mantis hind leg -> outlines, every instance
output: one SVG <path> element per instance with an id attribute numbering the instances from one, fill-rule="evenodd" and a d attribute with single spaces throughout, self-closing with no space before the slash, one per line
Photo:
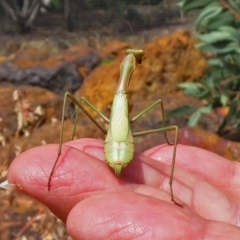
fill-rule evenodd
<path id="1" fill-rule="evenodd" d="M 83 101 L 97 113 L 104 121 L 109 122 L 109 119 L 102 113 L 90 102 L 85 98 L 83 97 L 80 98 L 80 101 L 77 100 L 70 92 L 66 92 L 64 96 L 64 100 L 63 104 L 62 115 L 61 123 L 60 138 L 59 145 L 58 154 L 53 166 L 53 167 L 49 176 L 48 185 L 48 190 L 50 190 L 51 184 L 51 179 L 57 164 L 59 158 L 61 154 L 62 148 L 63 135 L 64 123 L 64 119 L 66 107 L 66 102 L 67 98 L 69 98 L 79 107 L 77 111 L 77 113 L 75 119 L 74 127 L 72 135 L 72 140 L 74 136 L 76 131 L 76 125 L 79 113 L 79 108 L 83 111 L 102 132 L 106 134 L 107 132 L 107 130 L 98 123 L 94 118 L 82 104 L 82 100 Z"/>
<path id="2" fill-rule="evenodd" d="M 131 119 L 130 123 L 133 123 L 134 122 L 146 113 L 152 109 L 159 104 L 160 104 L 161 108 L 162 117 L 163 121 L 163 125 L 165 126 L 166 119 L 165 117 L 165 113 L 162 101 L 163 100 L 159 99 L 158 100 L 142 111 Z M 169 145 L 173 145 L 175 143 L 170 143 L 170 141 L 169 141 L 165 130 L 164 134 L 164 138 L 165 136 L 166 141 Z"/>
<path id="3" fill-rule="evenodd" d="M 174 200 L 173 187 L 172 188 L 173 182 L 174 168 L 175 164 L 176 154 L 177 145 L 178 133 L 178 126 L 174 125 L 170 126 L 169 126 L 156 129 L 139 132 L 133 133 L 134 138 L 135 137 L 149 134 L 154 133 L 161 132 L 165 132 L 171 130 L 175 130 L 175 132 L 174 143 L 171 145 L 174 145 L 173 153 L 172 157 L 172 161 L 170 177 L 169 184 L 170 185 L 171 201 L 175 204 L 181 207 L 183 206 L 181 205 Z"/>

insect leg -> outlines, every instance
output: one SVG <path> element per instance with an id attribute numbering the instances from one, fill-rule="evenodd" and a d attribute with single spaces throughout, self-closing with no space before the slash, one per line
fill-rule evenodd
<path id="1" fill-rule="evenodd" d="M 162 117 L 163 121 L 163 125 L 165 126 L 165 121 L 166 123 L 165 117 L 165 113 L 162 101 L 163 100 L 159 99 L 157 101 L 152 104 L 148 107 L 143 110 L 138 114 L 131 119 L 130 123 L 133 123 L 134 122 L 146 113 L 152 109 L 159 104 L 160 104 L 161 108 Z M 169 145 L 173 145 L 173 143 L 170 143 L 170 142 L 167 137 L 166 131 L 165 130 L 164 135 L 166 140 Z"/>
<path id="2" fill-rule="evenodd" d="M 95 124 L 105 135 L 107 131 L 107 130 L 102 127 L 95 119 L 87 110 L 82 104 L 82 100 L 83 101 L 90 107 L 105 121 L 109 123 L 109 119 L 101 112 L 88 100 L 84 97 L 82 97 L 81 96 L 80 101 L 76 101 L 78 100 L 72 95 L 68 95 L 69 98 L 78 106 L 77 111 L 77 115 L 76 113 L 74 127 L 72 135 L 72 139 L 74 138 L 76 130 L 76 126 L 78 118 L 79 113 L 79 109 L 81 109 Z"/>
<path id="3" fill-rule="evenodd" d="M 83 101 L 87 104 L 101 116 L 105 121 L 109 122 L 109 119 L 102 113 L 92 104 L 85 98 L 83 97 L 80 98 L 80 101 L 77 100 L 70 92 L 66 92 L 64 96 L 64 99 L 62 113 L 61 125 L 60 136 L 59 146 L 58 153 L 57 157 L 55 161 L 49 177 L 48 184 L 48 190 L 50 190 L 51 184 L 51 179 L 57 164 L 59 158 L 61 154 L 62 146 L 63 135 L 64 123 L 64 118 L 66 106 L 66 102 L 67 98 L 70 98 L 96 125 L 102 132 L 106 134 L 107 132 L 107 130 L 98 123 L 94 118 L 82 104 L 82 100 Z M 72 137 L 74 137 L 76 129 L 77 116 L 76 115 L 74 128 L 73 130 Z"/>
<path id="4" fill-rule="evenodd" d="M 134 138 L 135 137 L 149 134 L 154 133 L 161 132 L 165 132 L 171 130 L 175 130 L 175 134 L 174 141 L 173 145 L 174 145 L 172 160 L 171 170 L 169 183 L 170 185 L 171 201 L 175 203 L 177 205 L 181 207 L 183 206 L 181 205 L 174 200 L 173 187 L 172 189 L 173 181 L 174 170 L 176 155 L 177 144 L 178 134 L 178 126 L 174 125 L 170 126 L 169 126 L 156 129 L 144 131 L 133 133 Z"/>

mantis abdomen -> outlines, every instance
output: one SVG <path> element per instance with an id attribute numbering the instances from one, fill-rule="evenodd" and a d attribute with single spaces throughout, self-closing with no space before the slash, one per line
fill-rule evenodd
<path id="1" fill-rule="evenodd" d="M 115 94 L 112 106 L 109 126 L 106 138 L 104 148 L 105 158 L 109 165 L 115 172 L 116 175 L 119 176 L 124 168 L 126 167 L 133 158 L 134 153 L 135 149 L 133 136 L 131 131 L 128 113 L 128 107 L 127 94 L 119 92 Z"/>
<path id="2" fill-rule="evenodd" d="M 105 146 L 104 151 L 106 160 L 111 168 L 115 171 L 116 176 L 120 176 L 121 173 L 124 168 L 127 167 L 127 166 L 133 158 L 134 152 L 135 151 L 134 144 L 133 142 L 127 141 L 121 142 L 111 141 L 109 142 L 105 142 Z"/>

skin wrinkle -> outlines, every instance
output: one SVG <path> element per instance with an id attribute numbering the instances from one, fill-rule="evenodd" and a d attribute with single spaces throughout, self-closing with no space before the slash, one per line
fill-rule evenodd
<path id="1" fill-rule="evenodd" d="M 240 227 L 239 222 L 240 211 L 239 209 L 238 211 L 239 207 L 238 208 L 236 204 L 234 211 L 231 212 L 233 212 L 232 217 L 232 221 L 230 221 L 230 223 L 237 226 L 238 227 Z"/>
<path id="2" fill-rule="evenodd" d="M 196 199 L 194 203 L 196 206 L 195 208 L 198 213 L 198 206 L 201 206 L 200 211 L 201 209 L 201 216 L 205 217 L 206 218 L 210 218 L 216 220 L 221 220 L 221 218 L 226 215 L 224 214 L 219 215 L 222 211 L 221 212 L 218 206 L 218 205 L 223 206 L 220 208 L 229 209 L 230 205 L 231 205 L 232 199 L 231 199 L 225 195 L 223 193 L 213 186 L 212 186 L 205 182 L 202 182 L 205 184 L 199 188 L 197 189 L 199 190 L 195 190 L 196 197 L 192 199 Z M 207 204 L 197 203 L 203 199 L 206 203 Z M 197 196 L 201 196 L 202 193 L 205 193 L 204 198 L 202 197 L 201 199 Z M 216 199 L 212 202 L 208 202 L 207 199 Z"/>
<path id="3" fill-rule="evenodd" d="M 187 220 L 189 219 L 183 214 L 182 213 L 181 211 L 183 210 L 179 209 L 177 210 L 179 216 L 179 214 Z M 130 211 L 128 211 L 130 216 L 131 214 L 132 216 L 132 212 Z M 128 213 L 124 212 L 121 214 L 128 215 L 126 214 Z M 111 219 L 111 222 L 114 222 L 114 219 Z M 156 236 L 159 236 L 159 233 L 156 233 Z M 151 239 L 149 238 L 142 238 L 145 239 Z M 153 213 L 155 215 L 159 213 Z M 151 218 L 151 216 L 147 216 L 150 218 Z M 117 219 L 118 221 L 116 222 L 119 222 L 119 219 Z M 153 232 L 151 229 L 151 234 Z M 158 202 L 157 200 L 157 204 L 158 206 Z M 113 214 L 111 215 L 115 215 L 117 214 Z M 156 202 L 155 200 L 154 202 Z M 121 236 L 123 236 L 122 234 Z M 151 237 L 153 237 L 152 235 Z M 145 226 L 144 227 L 145 229 Z"/>
<path id="4" fill-rule="evenodd" d="M 39 160 L 38 168 L 42 169 L 39 171 L 34 170 L 36 169 L 35 167 L 31 168 L 30 169 L 29 174 L 27 175 L 24 174 L 24 179 L 21 179 L 21 183 L 18 183 L 18 180 L 13 182 L 13 183 L 17 185 L 19 189 L 17 189 L 21 192 L 26 192 L 29 190 L 30 190 L 30 192 L 34 185 L 39 192 L 40 191 L 44 190 L 45 187 L 42 185 L 41 181 L 36 181 L 36 179 L 39 180 L 42 178 L 43 180 L 45 175 L 46 176 L 47 175 L 46 170 L 48 170 L 48 168 L 47 167 L 40 164 L 40 162 Z M 32 182 L 33 186 L 30 186 L 29 186 L 24 183 L 29 183 L 27 182 Z M 39 175 L 40 173 L 42 177 L 39 177 Z M 23 168 L 23 174 L 25 170 Z M 22 173 L 19 173 L 19 177 L 21 174 Z"/>
<path id="5" fill-rule="evenodd" d="M 156 162 L 150 163 L 150 161 L 146 161 L 146 157 L 142 157 L 141 160 L 143 160 L 145 164 L 146 164 L 152 167 L 153 163 L 154 164 L 157 177 L 158 179 L 160 173 L 164 176 L 162 180 L 158 180 L 155 184 L 150 183 L 150 185 L 148 182 L 145 184 L 152 186 L 157 186 L 157 187 L 166 191 L 169 193 L 170 193 L 170 187 L 169 183 L 170 177 L 171 167 L 168 165 L 163 164 L 163 163 L 158 161 Z M 179 181 L 179 178 L 174 177 L 173 184 L 173 188 L 180 189 L 183 184 L 183 182 Z M 180 170 L 176 168 L 174 172 L 175 175 L 174 176 L 178 175 L 186 177 L 187 176 L 184 176 L 186 172 L 184 170 Z M 188 186 L 184 185 L 185 188 Z M 187 174 L 188 180 L 189 178 Z M 192 189 L 191 192 L 193 191 Z M 179 173 L 181 174 L 178 174 Z"/>
<path id="6" fill-rule="evenodd" d="M 208 221 L 208 225 L 207 223 L 206 228 L 205 234 L 206 238 L 204 236 L 203 240 L 216 240 L 214 239 L 221 240 L 225 240 L 229 239 L 229 236 L 231 236 L 231 239 L 233 240 L 232 236 L 233 237 L 235 235 L 231 234 L 235 229 L 236 228 L 230 228 L 230 233 L 229 235 L 229 230 L 228 228 L 226 233 L 226 231 L 221 231 L 221 235 L 218 234 L 220 233 L 216 230 L 216 226 L 217 227 L 221 229 L 221 224 L 223 228 L 224 227 L 224 223 L 213 221 Z M 239 240 L 239 237 L 235 237 L 234 240 Z"/>
<path id="7" fill-rule="evenodd" d="M 147 186 L 143 185 L 136 184 L 135 187 L 133 183 L 133 188 L 135 193 L 137 193 L 151 197 L 159 199 L 166 201 L 170 203 L 172 203 L 169 194 L 165 192 L 160 189 L 156 189 L 156 188 L 150 186 L 146 187 Z M 183 204 L 182 202 L 181 204 Z M 152 191 L 149 191 L 150 190 Z"/>
<path id="8" fill-rule="evenodd" d="M 240 170 L 239 163 L 237 162 L 232 162 L 231 167 L 231 174 L 232 178 L 229 179 L 229 186 L 230 186 L 236 189 L 239 189 L 238 184 L 239 186 L 240 181 Z M 236 195 L 239 196 L 240 196 L 240 190 L 238 190 L 237 192 L 236 190 Z M 239 171 L 237 171 L 238 169 Z"/>
<path id="9" fill-rule="evenodd" d="M 228 165 L 228 169 L 227 167 L 226 172 L 229 174 L 227 175 L 232 177 L 228 177 L 224 179 L 225 178 L 221 178 L 223 179 L 221 183 L 216 184 L 215 181 L 212 181 L 213 184 L 217 187 L 224 188 L 227 193 L 228 193 L 229 186 L 234 186 L 233 181 L 236 175 L 235 168 L 234 164 L 236 163 L 232 161 L 229 161 Z"/>
<path id="10" fill-rule="evenodd" d="M 131 229 L 134 229 L 132 228 L 136 228 L 135 227 L 134 223 L 130 222 L 132 223 L 125 223 L 124 226 L 117 227 L 117 231 L 115 227 L 115 231 L 111 234 L 113 235 L 109 235 L 108 239 L 119 239 L 119 236 L 123 237 L 125 235 L 124 232 L 125 229 L 128 234 L 130 233 L 131 236 L 136 236 L 133 234 L 137 232 Z"/>
<path id="11" fill-rule="evenodd" d="M 83 176 L 81 179 L 81 186 L 85 186 L 87 187 L 85 188 L 91 188 L 92 186 L 96 187 L 97 186 L 98 188 L 98 181 L 95 181 L 95 177 L 91 179 L 92 183 L 89 183 L 87 180 L 89 179 L 84 177 L 86 175 L 87 177 L 88 173 L 87 170 L 83 169 L 85 170 L 82 172 L 78 172 L 77 176 L 72 176 L 72 178 L 70 179 L 66 178 L 61 181 L 63 184 L 59 184 L 57 185 L 61 190 L 62 185 L 67 181 L 74 182 L 76 186 L 76 181 L 78 181 L 79 177 L 79 176 Z M 64 166 L 58 166 L 56 169 L 55 176 L 57 179 L 56 175 L 59 176 L 58 172 L 57 171 L 59 167 L 60 171 L 59 169 L 60 172 L 62 168 L 62 171 L 66 172 L 66 167 L 71 173 L 74 172 L 71 165 L 69 162 L 72 160 L 70 159 L 68 159 L 68 155 L 66 153 L 65 155 L 65 159 L 64 163 L 69 165 L 70 166 L 71 166 L 71 169 L 67 168 L 64 164 Z M 79 154 L 79 151 L 74 148 L 71 147 L 69 151 L 68 149 L 68 154 L 73 154 L 69 152 L 71 151 L 71 152 L 75 150 L 77 151 L 76 154 L 76 158 L 82 157 L 84 158 L 88 156 L 90 156 L 92 159 L 92 156 L 84 152 L 84 153 Z M 94 158 L 94 163 L 92 162 L 88 162 L 88 169 L 91 168 L 96 168 L 95 161 L 96 161 Z M 82 187 L 81 188 L 81 191 L 85 191 L 85 189 L 82 189 Z M 63 152 L 65 152 L 65 150 L 63 147 Z M 59 179 L 61 180 L 61 178 L 60 178 L 56 180 L 60 181 L 59 180 Z M 86 185 L 86 182 L 88 183 Z M 103 185 L 105 184 L 100 184 Z M 80 168 L 79 170 L 81 170 Z M 68 185 L 67 187 L 69 187 Z M 54 178 L 54 175 L 53 176 Z"/>
<path id="12" fill-rule="evenodd" d="M 100 226 L 100 229 L 102 225 L 108 226 L 108 227 L 112 233 L 113 234 L 108 235 L 108 237 L 106 238 L 106 236 L 102 236 L 105 240 L 106 239 L 119 239 L 114 237 L 116 234 L 118 238 L 118 235 L 122 236 L 122 235 L 118 233 L 122 232 L 124 229 L 128 229 L 130 225 L 131 226 L 134 226 L 133 223 L 126 224 L 126 222 L 122 222 L 124 223 L 124 226 L 120 226 L 120 223 L 117 214 L 114 214 L 113 210 L 111 213 L 112 213 L 111 217 L 106 217 L 106 215 L 102 216 L 100 217 L 102 218 L 96 217 L 94 220 L 95 231 L 97 226 Z M 117 221 L 118 225 L 117 230 L 115 224 Z M 100 220 L 102 222 L 97 222 L 96 224 L 96 220 Z M 116 213 L 118 213 L 118 210 L 115 210 Z M 99 237 L 102 237 L 101 236 L 97 236 Z M 101 220 L 104 219 L 104 221 Z M 88 224 L 87 224 L 88 226 L 90 225 Z M 103 238 L 99 238 L 101 239 Z"/>
<path id="13" fill-rule="evenodd" d="M 116 235 L 119 231 L 118 227 L 117 226 L 117 230 L 116 230 L 114 222 L 118 222 L 119 223 L 118 219 L 116 219 L 116 217 L 114 213 L 115 212 L 112 212 L 112 216 L 107 218 L 107 220 L 105 215 L 104 218 L 105 219 L 106 219 L 105 221 L 101 221 L 101 223 L 94 224 L 94 226 L 102 226 L 104 225 L 111 229 L 111 233 L 112 234 L 108 235 L 107 239 L 111 239 L 112 236 Z M 115 221 L 116 220 L 118 221 Z M 108 224 L 109 223 L 111 224 Z"/>
<path id="14" fill-rule="evenodd" d="M 179 165 L 185 169 L 186 167 L 188 170 L 189 171 L 195 175 L 200 176 L 202 177 L 200 178 L 206 177 L 205 172 L 201 172 L 197 173 L 198 169 L 195 169 L 195 165 L 194 160 L 190 162 L 188 160 L 188 164 L 184 164 L 186 163 L 180 160 L 184 159 L 185 152 L 191 153 L 193 159 L 199 159 L 199 156 L 195 153 L 196 147 L 184 146 L 185 145 L 178 144 L 179 148 L 181 145 L 181 150 L 180 148 L 181 154 L 181 159 L 178 159 L 178 154 L 176 160 L 176 165 L 177 167 L 180 162 L 181 164 Z M 165 156 L 165 155 L 169 156 L 168 152 L 164 151 L 164 147 L 160 146 L 161 147 L 156 147 L 155 151 L 151 152 L 153 151 L 149 150 L 149 156 L 155 159 L 156 159 L 156 155 L 157 156 L 160 154 Z M 207 164 L 205 161 L 205 165 L 204 168 L 208 168 L 206 169 L 212 168 L 212 164 L 209 160 Z M 165 159 L 164 163 L 171 165 L 170 159 L 165 157 L 162 158 Z M 201 150 L 205 156 L 206 152 L 207 153 L 204 149 Z M 186 147 L 188 148 L 188 151 L 184 151 Z M 212 178 L 214 176 L 212 175 L 211 175 Z M 159 151 L 162 150 L 161 152 Z M 214 155 L 216 154 L 211 154 Z M 212 155 L 211 157 L 213 157 Z M 213 172 L 211 173 L 213 174 Z M 195 155 L 195 158 L 194 157 Z"/>
<path id="15" fill-rule="evenodd" d="M 89 155 L 97 158 L 105 162 L 104 154 L 103 151 L 104 145 L 104 141 L 102 140 L 98 140 L 94 139 L 86 138 L 86 141 L 90 140 L 97 144 L 93 146 L 91 145 L 80 145 L 80 148 L 78 142 L 80 141 L 78 140 L 74 140 L 70 142 L 66 143 L 62 144 L 64 145 L 67 145 L 79 149 L 77 150 L 82 150 L 84 152 Z M 100 150 L 102 151 L 96 151 L 96 149 Z M 101 143 L 98 142 L 101 141 Z"/>
<path id="16" fill-rule="evenodd" d="M 110 228 L 112 233 L 106 238 L 106 237 L 103 239 L 119 239 L 120 235 L 121 237 L 125 236 L 124 232 L 131 235 L 130 238 L 128 237 L 127 239 L 147 239 L 145 238 L 139 238 L 142 236 L 146 235 L 146 234 L 142 229 L 141 227 L 137 227 L 138 231 L 136 231 L 136 227 L 134 223 L 132 222 L 128 222 L 124 221 L 123 224 L 125 225 L 121 225 L 119 221 L 118 216 L 114 217 L 116 218 L 108 218 L 107 220 L 97 224 L 95 223 L 94 222 L 94 226 L 103 226 L 101 225 L 109 226 Z M 112 211 L 112 216 L 116 216 L 115 215 Z M 117 223 L 118 224 L 116 228 L 115 223 Z M 106 218 L 105 215 L 104 218 Z M 136 235 L 137 232 L 137 237 Z M 116 212 L 118 212 L 117 210 Z M 139 231 L 140 229 L 140 233 Z M 113 227 L 110 227 L 111 226 Z M 134 235 L 134 238 L 133 237 Z"/>
<path id="17" fill-rule="evenodd" d="M 154 182 L 151 183 L 150 184 L 148 178 L 149 179 L 159 179 L 159 173 L 160 174 L 164 176 L 162 180 L 161 181 L 161 185 L 165 178 L 170 176 L 170 168 L 162 163 L 163 162 L 155 161 L 157 160 L 149 161 L 149 159 L 145 156 L 144 155 L 140 157 L 141 161 L 153 171 L 150 172 L 147 168 L 146 173 L 147 174 L 143 174 L 144 178 L 144 183 L 146 183 L 151 185 L 155 185 Z M 156 178 L 152 176 L 153 172 L 154 170 L 154 174 L 157 176 Z M 156 163 L 158 167 L 156 170 Z M 158 181 L 158 185 L 159 184 L 159 180 Z"/>
<path id="18" fill-rule="evenodd" d="M 237 219 L 237 227 L 240 227 L 240 218 L 238 216 Z"/>
<path id="19" fill-rule="evenodd" d="M 207 228 L 208 224 L 202 224 L 202 228 L 201 229 L 202 231 L 201 232 L 199 231 L 198 239 L 195 240 L 208 240 L 204 237 L 207 235 Z"/>

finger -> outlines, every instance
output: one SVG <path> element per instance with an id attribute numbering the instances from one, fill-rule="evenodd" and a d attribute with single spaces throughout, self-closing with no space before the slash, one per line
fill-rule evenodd
<path id="1" fill-rule="evenodd" d="M 146 239 L 181 239 L 190 240 L 194 239 L 225 240 L 236 240 L 240 238 L 240 229 L 236 227 L 218 222 L 208 221 L 201 218 L 195 214 L 166 202 L 147 196 L 131 192 L 125 192 L 121 193 L 109 193 L 100 195 L 93 198 L 89 198 L 76 205 L 71 211 L 67 220 L 67 231 L 75 240 L 86 239 L 93 239 L 98 240 L 107 239 L 111 240 L 116 239 L 139 239 L 137 240 Z"/>
<path id="2" fill-rule="evenodd" d="M 47 184 L 49 173 L 56 158 L 57 147 L 53 148 L 54 144 L 49 146 L 44 146 L 30 150 L 20 155 L 11 166 L 9 172 L 9 182 L 16 182 L 28 194 L 36 198 L 46 204 L 59 217 L 64 220 L 72 207 L 79 201 L 97 192 L 110 191 L 120 191 L 131 188 L 133 191 L 133 184 L 128 185 L 120 178 L 116 178 L 105 162 L 99 160 L 73 148 L 64 146 L 58 165 L 53 177 L 53 181 L 54 187 L 49 194 L 47 190 Z M 180 171 L 176 171 L 174 185 L 180 184 L 174 193 L 181 198 L 180 194 L 183 190 L 179 191 L 183 185 L 186 191 L 191 194 L 182 194 L 191 197 L 184 201 L 191 200 L 193 206 L 200 214 L 201 212 L 209 214 L 206 216 L 210 219 L 220 219 L 225 222 L 236 223 L 239 215 L 237 211 L 239 208 L 232 203 L 227 201 L 225 196 L 206 186 L 196 181 L 192 185 L 191 176 L 186 177 L 187 174 Z M 140 159 L 135 158 L 132 165 L 138 166 L 139 170 L 131 173 L 128 177 L 140 176 L 141 181 L 144 179 L 151 186 L 156 186 L 169 191 L 169 186 L 168 184 L 170 168 L 164 164 L 154 161 L 155 165 L 158 163 L 158 168 L 151 166 L 151 159 L 146 159 L 140 156 Z M 210 208 L 205 211 L 206 206 L 212 206 L 204 203 L 216 203 L 216 198 L 213 196 L 217 196 L 217 203 L 215 208 Z M 202 199 L 205 194 L 206 189 L 210 189 L 208 198 Z M 197 189 L 203 190 L 197 192 L 200 194 L 194 194 L 195 188 L 192 186 L 198 186 Z M 46 175 L 41 166 L 44 166 L 44 169 L 50 169 Z M 30 165 L 28 159 L 33 159 Z M 236 218 L 232 217 L 234 211 Z M 218 215 L 221 213 L 226 213 L 226 215 Z M 41 187 L 36 186 L 36 183 L 41 185 Z M 42 187 L 44 191 L 38 191 Z M 147 194 L 152 195 L 151 190 Z M 218 199 L 224 199 L 224 201 L 219 201 Z M 127 175 L 129 170 L 124 173 Z M 205 208 L 201 207 L 203 203 Z M 222 209 L 228 209 L 224 212 Z M 131 166 L 128 168 L 131 170 Z M 11 175 L 13 178 L 11 181 Z M 228 211 L 230 209 L 233 211 Z"/>
<path id="3" fill-rule="evenodd" d="M 240 176 L 240 163 L 236 162 L 230 161 L 218 155 L 200 148 L 188 146 L 181 145 L 179 144 L 177 148 L 177 153 L 176 158 L 175 165 L 180 167 L 185 170 L 197 176 L 214 185 L 214 186 L 223 190 L 235 197 L 240 199 Z M 99 159 L 104 160 L 104 157 L 102 149 L 103 147 L 103 142 L 99 140 L 93 140 L 89 145 L 89 139 L 81 139 L 67 143 L 84 151 L 99 158 Z M 166 145 L 160 145 L 144 152 L 143 154 L 154 159 L 170 165 L 172 164 L 173 147 Z"/>
<path id="4" fill-rule="evenodd" d="M 27 151 L 18 156 L 11 165 L 8 172 L 8 180 L 10 183 L 14 183 L 25 193 L 35 198 L 43 203 L 50 208 L 51 211 L 64 221 L 66 218 L 70 210 L 80 201 L 88 197 L 96 194 L 96 193 L 113 191 L 134 191 L 135 185 L 126 183 L 124 180 L 115 176 L 106 163 L 72 147 L 64 145 L 62 147 L 62 152 L 52 178 L 50 191 L 48 191 L 48 185 L 49 175 L 57 155 L 58 145 L 45 145 Z M 148 194 L 170 200 L 170 197 L 165 194 L 158 195 L 153 191 L 148 191 L 137 188 L 137 191 L 146 192 Z"/>
<path id="5" fill-rule="evenodd" d="M 240 181 L 240 163 L 236 162 L 230 161 L 218 155 L 202 149 L 194 147 L 181 145 L 179 144 L 177 148 L 176 162 L 175 165 L 178 166 L 187 171 L 194 174 L 217 187 L 220 188 L 235 197 L 240 199 L 240 187 L 239 189 Z M 69 142 L 70 145 L 78 148 L 82 150 L 103 160 L 104 160 L 104 157 L 102 149 L 103 147 L 103 142 L 98 140 L 94 140 L 89 144 L 89 139 L 80 139 L 78 140 Z M 148 150 L 143 153 L 144 155 L 165 163 L 171 166 L 172 160 L 173 147 L 166 145 L 161 145 L 156 147 L 155 147 Z M 98 150 L 96 155 L 96 149 Z"/>
<path id="6" fill-rule="evenodd" d="M 213 186 L 212 184 L 207 182 L 208 178 L 207 179 L 206 169 L 201 171 L 201 163 L 199 171 L 205 174 L 202 178 L 188 173 L 188 172 L 180 170 L 176 167 L 174 174 L 174 179 L 173 183 L 174 191 L 174 195 L 176 199 L 180 199 L 194 209 L 201 216 L 208 219 L 224 221 L 235 225 L 239 224 L 240 208 L 240 202 L 236 201 L 234 197 L 222 191 L 217 186 Z M 133 182 L 144 184 L 161 189 L 170 193 L 169 180 L 169 176 L 171 171 L 171 167 L 163 163 L 171 164 L 172 156 L 172 147 L 167 145 L 161 145 L 161 146 L 151 149 L 136 158 L 129 164 L 128 168 L 123 171 L 122 176 Z M 189 147 L 181 145 L 179 145 L 177 155 L 176 165 L 182 166 L 188 166 L 185 159 L 193 159 L 199 162 L 196 156 L 202 156 L 202 152 L 207 152 L 201 149 Z M 153 159 L 145 158 L 144 155 L 153 156 Z M 85 143 L 82 140 L 80 144 L 82 149 Z M 220 157 L 214 154 L 214 158 Z M 187 167 L 185 167 L 186 171 Z"/>
<path id="7" fill-rule="evenodd" d="M 227 194 L 204 180 L 186 171 L 176 167 L 174 171 L 173 182 L 173 193 L 175 201 L 179 202 L 179 199 L 190 207 L 201 216 L 208 219 L 221 221 L 235 225 L 239 224 L 240 218 L 240 202 Z M 158 188 L 167 192 L 170 194 L 170 189 L 169 182 L 170 178 L 171 166 L 167 165 L 164 163 L 154 160 L 140 154 L 139 158 L 134 160 L 132 165 L 127 168 L 123 174 L 134 182 L 141 182 L 144 178 L 144 183 L 149 186 Z M 139 171 L 131 172 L 131 167 L 137 164 L 137 160 L 141 163 L 141 171 Z M 139 172 L 139 176 L 135 173 Z"/>
<path id="8" fill-rule="evenodd" d="M 176 165 L 189 172 L 194 174 L 215 186 L 216 187 L 221 189 L 232 196 L 236 198 L 240 199 L 240 163 L 231 161 L 211 152 L 199 148 L 188 146 L 178 145 L 176 159 Z M 171 164 L 172 159 L 171 158 L 172 153 L 172 149 L 166 145 L 161 145 L 144 152 L 144 156 L 145 155 L 159 161 L 169 164 Z"/>
<path id="9" fill-rule="evenodd" d="M 58 217 L 64 220 L 72 207 L 79 201 L 92 192 L 97 191 L 103 191 L 107 189 L 105 182 L 107 181 L 109 188 L 115 185 L 119 181 L 109 170 L 104 162 L 97 160 L 93 157 L 83 152 L 71 147 L 63 145 L 61 155 L 52 178 L 51 187 L 50 191 L 47 190 L 49 176 L 54 162 L 56 158 L 58 147 L 57 145 L 45 145 L 27 151 L 18 156 L 11 165 L 8 172 L 8 181 L 11 183 L 15 183 L 22 191 L 47 205 Z"/>

